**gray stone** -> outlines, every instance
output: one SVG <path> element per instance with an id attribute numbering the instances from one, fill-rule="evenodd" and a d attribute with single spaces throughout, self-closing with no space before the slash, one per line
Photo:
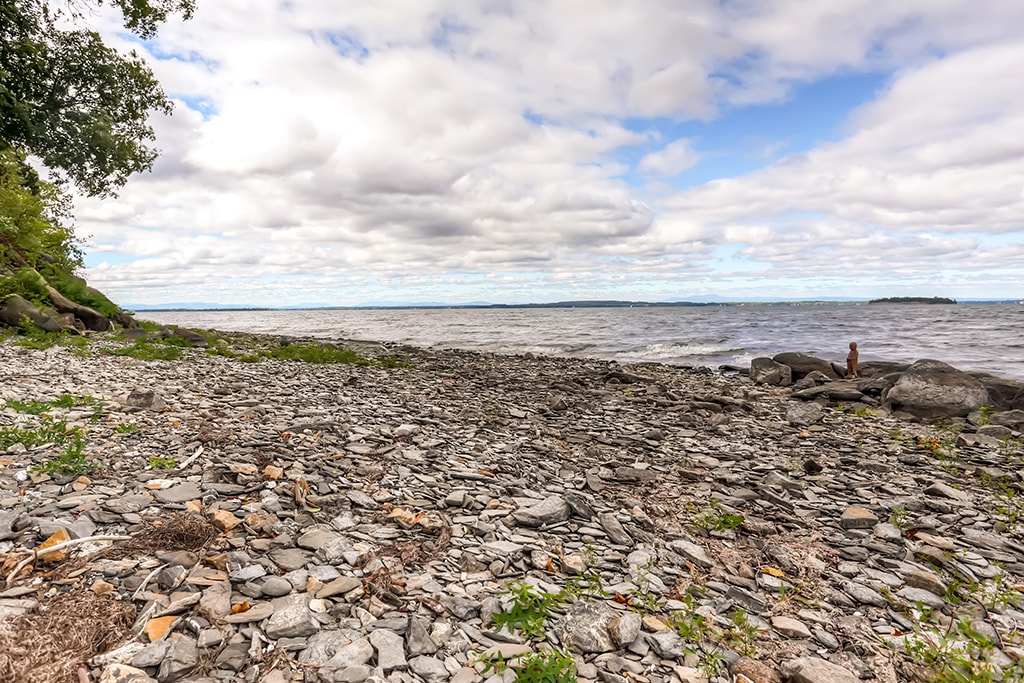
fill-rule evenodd
<path id="1" fill-rule="evenodd" d="M 854 529 L 871 528 L 877 524 L 879 520 L 873 513 L 861 507 L 853 506 L 849 506 L 843 513 L 840 518 L 840 525 L 845 529 Z"/>
<path id="2" fill-rule="evenodd" d="M 350 667 L 365 665 L 370 662 L 374 654 L 374 649 L 367 638 L 359 638 L 338 649 L 334 655 L 322 665 L 321 670 L 343 670 Z"/>
<path id="3" fill-rule="evenodd" d="M 912 364 L 900 377 L 891 389 L 884 394 L 883 403 L 892 410 L 905 412 L 917 417 L 929 419 L 964 416 L 989 402 L 988 389 L 976 378 L 937 360 L 923 359 Z"/>
<path id="4" fill-rule="evenodd" d="M 757 384 L 765 384 L 777 386 L 789 386 L 792 382 L 792 369 L 787 365 L 779 363 L 768 357 L 758 357 L 751 361 L 749 376 L 751 380 Z"/>
<path id="5" fill-rule="evenodd" d="M 858 583 L 847 581 L 842 584 L 843 591 L 857 602 L 863 604 L 867 604 L 882 607 L 888 606 L 888 603 L 884 596 L 868 587 Z"/>
<path id="6" fill-rule="evenodd" d="M 308 597 L 304 594 L 295 594 L 276 599 L 272 601 L 274 612 L 265 626 L 266 635 L 270 638 L 295 637 L 309 636 L 317 632 L 320 628 L 319 622 L 314 619 L 308 607 Z"/>
<path id="7" fill-rule="evenodd" d="M 808 426 L 823 419 L 824 413 L 821 405 L 815 402 L 800 403 L 791 403 L 787 409 L 786 418 L 789 423 L 795 426 Z"/>
<path id="8" fill-rule="evenodd" d="M 421 618 L 414 616 L 410 617 L 407 636 L 409 654 L 414 655 L 433 654 L 438 651 L 439 647 L 435 641 L 430 637 L 428 628 L 429 622 Z"/>
<path id="9" fill-rule="evenodd" d="M 633 546 L 633 539 L 625 530 L 614 514 L 606 512 L 598 514 L 598 521 L 602 529 L 606 532 L 613 542 L 620 545 Z"/>
<path id="10" fill-rule="evenodd" d="M 714 564 L 707 554 L 703 547 L 694 543 L 681 539 L 677 539 L 668 543 L 668 548 L 694 564 L 706 569 L 712 568 Z"/>
<path id="11" fill-rule="evenodd" d="M 404 669 L 408 666 L 405 655 L 403 638 L 395 632 L 384 629 L 377 629 L 370 633 L 369 640 L 377 652 L 377 664 L 386 674 L 396 669 Z"/>
<path id="12" fill-rule="evenodd" d="M 161 683 L 178 680 L 192 671 L 199 662 L 199 654 L 196 640 L 189 636 L 182 636 L 171 641 L 166 655 L 159 667 L 157 678 Z"/>
<path id="13" fill-rule="evenodd" d="M 924 569 L 912 569 L 904 573 L 903 578 L 907 586 L 922 589 L 936 595 L 945 595 L 947 591 L 947 587 L 943 580 L 934 573 Z"/>
<path id="14" fill-rule="evenodd" d="M 641 631 L 642 621 L 640 615 L 632 611 L 621 612 L 608 623 L 608 631 L 614 644 L 619 648 L 624 648 L 638 638 Z"/>
<path id="15" fill-rule="evenodd" d="M 428 683 L 443 683 L 448 681 L 449 674 L 443 662 L 433 657 L 422 655 L 409 660 L 409 668 Z"/>
<path id="16" fill-rule="evenodd" d="M 229 581 L 220 581 L 208 587 L 204 590 L 200 599 L 200 609 L 214 619 L 221 619 L 231 614 L 231 585 Z"/>
<path id="17" fill-rule="evenodd" d="M 527 508 L 518 510 L 512 514 L 513 518 L 522 525 L 532 527 L 537 527 L 554 524 L 567 520 L 570 514 L 569 504 L 560 496 L 554 495 L 546 498 L 540 502 Z"/>
<path id="18" fill-rule="evenodd" d="M 805 657 L 784 662 L 780 668 L 781 673 L 788 683 L 859 683 L 859 678 L 848 670 L 840 666 L 819 658 Z"/>
<path id="19" fill-rule="evenodd" d="M 812 634 L 805 624 L 798 620 L 787 616 L 776 616 L 771 619 L 772 628 L 783 635 L 791 638 L 810 639 Z"/>
<path id="20" fill-rule="evenodd" d="M 146 389 L 136 388 L 131 391 L 124 401 L 124 405 L 128 407 L 157 411 L 161 411 L 166 407 L 166 403 L 162 397 L 154 391 L 150 389 Z"/>
<path id="21" fill-rule="evenodd" d="M 260 587 L 262 595 L 269 597 L 279 597 L 287 595 L 293 590 L 292 584 L 285 578 L 278 576 L 269 576 Z"/>
<path id="22" fill-rule="evenodd" d="M 942 482 L 935 482 L 923 490 L 923 493 L 930 496 L 955 500 L 961 502 L 965 502 L 969 501 L 969 495 L 965 492 L 948 485 Z"/>
<path id="23" fill-rule="evenodd" d="M 942 609 L 945 605 L 945 601 L 940 597 L 929 591 L 922 588 L 910 587 L 904 587 L 895 594 L 905 600 L 911 603 L 922 603 L 934 609 Z"/>
<path id="24" fill-rule="evenodd" d="M 269 602 L 257 602 L 251 604 L 248 610 L 241 612 L 229 614 L 222 619 L 226 623 L 252 623 L 262 621 L 270 617 L 274 614 L 274 605 Z"/>
<path id="25" fill-rule="evenodd" d="M 144 670 L 126 665 L 122 664 L 112 664 L 105 667 L 100 675 L 99 683 L 155 683 L 156 679 L 149 676 Z"/>
<path id="26" fill-rule="evenodd" d="M 178 484 L 167 489 L 160 489 L 152 492 L 153 497 L 161 503 L 178 503 L 178 504 L 197 499 L 202 497 L 202 493 L 198 485 L 195 482 L 187 481 Z"/>
<path id="27" fill-rule="evenodd" d="M 320 598 L 329 598 L 338 595 L 343 595 L 361 586 L 362 582 L 358 578 L 347 576 L 342 576 L 327 583 L 316 591 L 315 597 Z"/>
<path id="28" fill-rule="evenodd" d="M 157 667 L 164 659 L 170 647 L 170 641 L 162 639 L 156 642 L 146 645 L 143 649 L 134 654 L 130 662 L 131 666 L 139 668 Z"/>
<path id="29" fill-rule="evenodd" d="M 338 630 L 322 630 L 307 639 L 306 648 L 301 651 L 298 657 L 298 661 L 319 667 L 323 665 L 353 641 L 349 632 Z"/>
<path id="30" fill-rule="evenodd" d="M 568 647 L 581 653 L 595 653 L 612 652 L 619 647 L 613 640 L 609 630 L 610 622 L 619 616 L 613 609 L 601 602 L 587 601 L 575 603 L 569 607 L 559 624 L 560 640 Z"/>
<path id="31" fill-rule="evenodd" d="M 660 657 L 668 659 L 681 659 L 685 654 L 686 648 L 686 644 L 679 635 L 673 631 L 669 630 L 650 634 L 644 634 L 647 640 L 656 654 Z"/>
<path id="32" fill-rule="evenodd" d="M 271 551 L 269 554 L 270 559 L 285 572 L 295 571 L 304 567 L 310 562 L 310 552 L 297 548 L 282 548 Z"/>

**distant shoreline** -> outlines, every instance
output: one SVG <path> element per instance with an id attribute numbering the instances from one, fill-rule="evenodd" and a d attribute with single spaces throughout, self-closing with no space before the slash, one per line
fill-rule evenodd
<path id="1" fill-rule="evenodd" d="M 752 307 L 841 306 L 896 303 L 932 305 L 941 304 L 966 305 L 1024 305 L 1024 300 L 1012 299 L 986 300 L 956 300 L 937 297 L 895 297 L 870 300 L 866 299 L 833 301 L 829 300 L 726 302 L 655 302 L 633 301 L 571 301 L 544 303 L 500 304 L 405 304 L 385 305 L 258 307 L 205 305 L 154 307 L 125 307 L 135 313 L 160 312 L 272 311 L 290 311 L 294 310 L 313 311 L 342 310 L 346 311 L 367 310 L 450 310 L 459 309 L 482 310 L 599 308 L 664 308 L 699 307 L 703 308 Z"/>

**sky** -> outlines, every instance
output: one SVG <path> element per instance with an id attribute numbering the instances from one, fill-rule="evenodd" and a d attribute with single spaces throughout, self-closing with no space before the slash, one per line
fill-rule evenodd
<path id="1" fill-rule="evenodd" d="M 97 13 L 87 20 L 117 48 L 143 53 L 175 105 L 173 115 L 152 118 L 161 155 L 150 172 L 133 177 L 114 199 L 76 199 L 77 233 L 86 240 L 86 278 L 123 305 L 193 302 L 269 306 L 434 302 L 542 302 L 589 299 L 648 300 L 927 296 L 1024 299 L 1024 34 L 1024 3 L 1019 0 L 815 0 L 378 0 L 358 3 L 323 0 L 200 0 L 193 20 L 170 20 L 155 39 L 142 43 L 119 27 L 117 14 Z"/>

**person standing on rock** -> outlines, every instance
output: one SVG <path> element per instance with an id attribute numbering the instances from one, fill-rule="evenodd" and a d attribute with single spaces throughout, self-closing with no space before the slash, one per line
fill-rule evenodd
<path id="1" fill-rule="evenodd" d="M 858 365 L 859 353 L 857 347 L 857 342 L 850 342 L 849 347 L 850 350 L 847 357 L 846 362 L 847 364 L 845 376 L 847 378 L 853 378 L 858 377 Z"/>

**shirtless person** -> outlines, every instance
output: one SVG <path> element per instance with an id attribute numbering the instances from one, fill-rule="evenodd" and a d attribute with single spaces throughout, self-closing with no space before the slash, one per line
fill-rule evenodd
<path id="1" fill-rule="evenodd" d="M 850 350 L 846 360 L 847 361 L 846 378 L 858 377 L 858 361 L 859 355 L 856 342 L 850 342 L 849 346 Z"/>

